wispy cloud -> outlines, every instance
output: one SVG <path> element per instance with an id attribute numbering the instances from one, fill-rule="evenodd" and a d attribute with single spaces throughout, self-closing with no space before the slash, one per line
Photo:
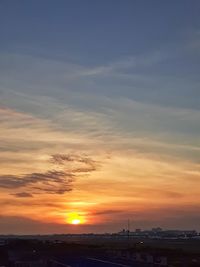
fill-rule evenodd
<path id="1" fill-rule="evenodd" d="M 55 154 L 54 156 L 53 154 L 50 160 L 51 163 L 60 165 L 65 166 L 66 164 L 69 169 L 68 163 L 72 163 L 71 168 L 71 172 L 76 173 L 86 173 L 91 172 L 96 170 L 99 164 L 94 160 L 84 155 L 80 155 L 62 154 Z"/>
<path id="2" fill-rule="evenodd" d="M 96 161 L 92 159 L 87 156 L 82 156 L 74 154 L 57 154 L 51 156 L 50 161 L 53 165 L 52 169 L 45 172 L 37 172 L 28 174 L 18 175 L 0 175 L 0 188 L 11 189 L 29 188 L 32 194 L 36 193 L 45 192 L 49 194 L 64 194 L 64 193 L 72 190 L 72 184 L 74 180 L 82 174 L 86 173 L 88 174 L 96 170 Z M 18 197 L 31 197 L 32 195 L 28 193 L 22 192 L 12 194 Z M 72 166 L 67 165 L 68 162 L 73 162 Z M 63 165 L 58 170 L 57 166 L 61 166 L 59 165 Z"/>
<path id="3" fill-rule="evenodd" d="M 0 178 L 0 187 L 8 189 L 15 189 L 22 188 L 27 186 L 31 186 L 31 187 L 35 184 L 40 184 L 40 186 L 34 187 L 41 191 L 47 191 L 58 193 L 63 193 L 66 191 L 70 190 L 69 187 L 71 183 L 73 180 L 73 175 L 65 172 L 53 170 L 49 171 L 45 172 L 47 173 L 35 173 L 27 174 L 19 176 L 15 175 L 1 175 Z M 56 185 L 58 186 L 60 187 L 56 188 Z"/>
<path id="4" fill-rule="evenodd" d="M 34 196 L 30 193 L 26 192 L 18 192 L 20 193 L 16 193 L 10 194 L 18 198 L 31 198 Z"/>

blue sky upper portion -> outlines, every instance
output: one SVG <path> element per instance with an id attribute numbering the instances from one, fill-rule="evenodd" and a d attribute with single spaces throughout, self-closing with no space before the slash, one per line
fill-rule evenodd
<path id="1" fill-rule="evenodd" d="M 18 79 L 20 74 L 26 76 L 30 60 L 29 70 L 37 69 L 37 73 L 32 72 L 32 76 L 37 75 L 36 79 L 47 85 L 49 80 L 53 79 L 57 85 L 56 90 L 62 89 L 63 91 L 70 90 L 83 93 L 104 95 L 110 97 L 116 96 L 163 105 L 199 109 L 199 63 L 200 57 L 199 50 L 200 34 L 198 17 L 200 6 L 199 1 L 169 1 L 165 2 L 157 1 L 115 1 L 60 1 L 58 5 L 53 1 L 2 1 L 0 5 L 0 21 L 1 41 L 0 45 L 1 57 L 1 69 L 6 72 L 15 71 Z M 51 94 L 45 88 L 34 88 L 32 93 Z M 45 62 L 53 73 L 54 78 L 46 68 Z M 31 82 L 28 77 L 24 77 L 24 82 Z M 76 77 L 65 77 L 70 75 L 70 71 L 72 76 L 76 73 Z M 60 80 L 60 84 L 57 84 L 56 78 Z M 8 58 L 7 54 L 12 54 Z"/>

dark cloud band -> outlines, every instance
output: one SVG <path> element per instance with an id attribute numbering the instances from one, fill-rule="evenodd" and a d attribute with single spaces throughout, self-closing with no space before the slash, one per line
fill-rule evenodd
<path id="1" fill-rule="evenodd" d="M 75 178 L 81 175 L 81 173 L 89 173 L 95 171 L 97 167 L 96 165 L 96 161 L 86 156 L 82 156 L 74 154 L 57 154 L 51 156 L 50 160 L 53 165 L 53 169 L 45 172 L 36 172 L 28 174 L 20 175 L 0 175 L 0 187 L 6 189 L 14 189 L 29 188 L 33 194 L 41 192 L 52 194 L 64 194 L 64 193 L 72 190 L 72 184 Z M 28 193 L 24 192 L 19 192 L 12 194 L 18 197 L 31 197 L 32 195 Z M 68 166 L 70 162 L 72 165 Z"/>

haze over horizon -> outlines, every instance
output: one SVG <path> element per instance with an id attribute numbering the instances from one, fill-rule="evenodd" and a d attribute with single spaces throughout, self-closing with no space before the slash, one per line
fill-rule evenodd
<path id="1" fill-rule="evenodd" d="M 164 228 L 195 229 L 200 230 L 200 82 L 200 2 L 196 0 L 170 0 L 166 1 L 124 0 L 59 0 L 37 0 L 21 1 L 1 0 L 0 5 L 0 182 L 0 233 L 10 234 L 51 233 L 115 232 L 126 226 L 127 218 L 131 219 L 131 228 L 148 228 L 159 226 Z"/>

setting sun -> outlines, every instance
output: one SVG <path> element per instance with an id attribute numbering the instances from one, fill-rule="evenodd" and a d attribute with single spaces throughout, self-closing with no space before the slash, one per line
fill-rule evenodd
<path id="1" fill-rule="evenodd" d="M 75 212 L 70 212 L 72 213 L 68 213 L 67 216 L 67 221 L 70 225 L 71 224 L 75 225 L 82 224 L 84 220 L 83 219 L 80 215 L 81 214 L 79 214 Z"/>
<path id="2" fill-rule="evenodd" d="M 81 223 L 80 219 L 73 219 L 71 223 L 75 225 L 77 225 Z"/>

